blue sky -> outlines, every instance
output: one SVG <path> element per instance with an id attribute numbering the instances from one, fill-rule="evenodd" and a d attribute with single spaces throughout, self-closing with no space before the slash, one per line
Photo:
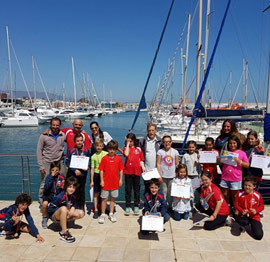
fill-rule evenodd
<path id="1" fill-rule="evenodd" d="M 4 92 L 9 84 L 8 77 L 8 65 L 5 26 L 9 26 L 10 37 L 21 65 L 29 89 L 33 90 L 31 56 L 35 56 L 36 61 L 48 92 L 55 92 L 59 95 L 64 81 L 68 97 L 73 95 L 71 60 L 74 56 L 76 71 L 77 98 L 81 98 L 81 83 L 83 73 L 89 73 L 100 99 L 103 100 L 105 89 L 105 98 L 109 100 L 111 91 L 113 100 L 134 102 L 139 101 L 168 11 L 171 1 L 167 0 L 48 0 L 10 0 L 1 2 L 0 15 L 0 90 Z M 232 0 L 231 6 L 210 75 L 208 83 L 213 100 L 219 100 L 230 71 L 232 71 L 232 96 L 239 81 L 242 71 L 243 56 L 248 61 L 250 73 L 254 83 L 259 100 L 264 102 L 266 93 L 268 57 L 270 50 L 270 10 L 263 15 L 262 11 L 270 4 L 270 0 Z M 152 101 L 159 77 L 163 76 L 167 69 L 169 60 L 173 55 L 179 38 L 189 13 L 193 14 L 197 3 L 195 0 L 176 0 L 173 9 L 146 95 L 147 101 Z M 223 0 L 212 0 L 211 6 L 209 52 L 210 57 L 227 1 Z M 191 28 L 191 32 L 188 75 L 188 87 L 195 75 L 196 46 L 197 30 L 197 12 Z M 179 101 L 181 82 L 180 51 L 176 58 L 173 102 Z M 12 55 L 12 71 L 17 73 L 17 90 L 25 91 L 13 53 Z M 254 101 L 250 80 L 248 100 Z M 228 84 L 223 96 L 223 101 L 227 101 L 229 95 Z M 189 99 L 194 100 L 195 84 L 190 91 Z M 242 88 L 240 87 L 237 96 L 238 101 L 242 101 Z M 42 91 L 41 84 L 36 73 L 38 91 Z M 204 50 L 205 17 L 203 23 L 203 37 L 202 41 Z M 185 49 L 186 30 L 181 45 Z M 206 13 L 206 0 L 204 0 L 204 14 Z"/>

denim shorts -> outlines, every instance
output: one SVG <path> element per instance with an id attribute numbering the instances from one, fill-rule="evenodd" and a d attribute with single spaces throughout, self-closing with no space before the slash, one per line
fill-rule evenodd
<path id="1" fill-rule="evenodd" d="M 104 199 L 109 197 L 110 196 L 114 198 L 117 198 L 119 193 L 118 189 L 112 190 L 103 190 L 102 188 L 101 192 L 101 196 L 100 194 L 101 198 L 102 198 Z"/>
<path id="2" fill-rule="evenodd" d="M 227 188 L 231 190 L 241 190 L 242 188 L 242 181 L 229 181 L 221 179 L 220 186 L 223 188 Z"/>

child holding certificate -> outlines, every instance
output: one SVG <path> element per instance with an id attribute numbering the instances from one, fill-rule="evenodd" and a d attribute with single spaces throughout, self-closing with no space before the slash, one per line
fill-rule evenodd
<path id="1" fill-rule="evenodd" d="M 235 197 L 237 192 L 242 189 L 242 167 L 247 168 L 249 167 L 249 162 L 246 154 L 244 151 L 240 150 L 241 144 L 239 138 L 236 136 L 231 136 L 228 142 L 228 146 L 229 152 L 231 152 L 238 155 L 239 156 L 233 156 L 232 159 L 234 161 L 235 165 L 234 167 L 233 163 L 231 164 L 223 164 L 222 171 L 221 181 L 220 186 L 221 186 L 224 197 L 227 203 L 229 203 L 231 197 L 234 204 Z M 218 159 L 219 164 L 220 163 L 220 159 Z"/>
<path id="2" fill-rule="evenodd" d="M 65 162 L 68 168 L 67 178 L 72 176 L 77 178 L 79 185 L 77 189 L 75 194 L 78 202 L 78 208 L 83 210 L 84 212 L 85 200 L 85 186 L 87 174 L 88 169 L 91 167 L 90 157 L 91 157 L 89 148 L 85 147 L 84 144 L 83 139 L 83 135 L 81 133 L 74 135 L 74 138 L 75 146 L 70 149 L 69 149 Z M 74 168 L 70 167 L 72 157 L 76 157 L 77 156 L 83 156 L 88 158 L 88 165 L 86 169 L 78 168 Z"/>
<path id="3" fill-rule="evenodd" d="M 187 167 L 185 164 L 179 164 L 176 168 L 176 177 L 173 179 L 172 184 L 172 190 L 173 188 L 173 184 L 177 187 L 183 189 L 181 193 L 179 194 L 183 196 L 175 196 L 172 204 L 173 214 L 173 218 L 178 221 L 182 219 L 187 220 L 189 216 L 189 212 L 191 211 L 191 198 L 193 198 L 193 190 L 191 182 L 191 179 L 188 178 L 188 174 Z"/>
<path id="4" fill-rule="evenodd" d="M 215 162 L 211 163 L 202 163 L 202 167 L 203 171 L 209 171 L 212 175 L 213 173 L 214 181 L 215 185 L 219 185 L 220 181 L 220 177 L 218 176 L 217 169 L 217 162 L 216 164 L 217 159 L 216 157 Z M 215 152 L 217 157 L 219 156 L 219 151 L 215 149 L 214 148 L 214 139 L 211 137 L 207 137 L 205 141 L 205 148 L 201 151 L 208 151 Z"/>
<path id="5" fill-rule="evenodd" d="M 229 209 L 227 204 L 220 190 L 216 185 L 212 183 L 213 179 L 213 175 L 207 171 L 203 171 L 201 177 L 203 185 L 201 189 L 200 202 L 196 204 L 196 209 L 203 213 L 209 215 L 209 219 L 204 223 L 204 230 L 214 230 L 224 225 L 229 214 Z"/>
<path id="6" fill-rule="evenodd" d="M 140 190 L 141 168 L 145 173 L 144 158 L 142 150 L 139 146 L 139 142 L 136 138 L 135 134 L 129 133 L 126 137 L 126 145 L 123 149 L 123 154 L 126 158 L 124 167 L 125 181 L 125 196 L 126 204 L 125 215 L 129 217 L 131 210 L 131 204 L 132 188 L 134 193 L 134 215 L 139 215 L 140 194 Z"/>
<path id="7" fill-rule="evenodd" d="M 245 233 L 245 227 L 251 224 L 251 228 L 253 236 L 257 240 L 262 240 L 263 234 L 262 225 L 260 221 L 260 215 L 259 213 L 263 211 L 264 205 L 261 194 L 254 190 L 257 182 L 256 177 L 252 176 L 247 176 L 244 180 L 244 190 L 237 193 L 236 198 L 234 203 L 235 211 L 235 216 L 236 222 L 238 222 L 240 226 L 240 231 Z"/>
<path id="8" fill-rule="evenodd" d="M 244 152 L 246 152 L 249 162 L 250 163 L 251 163 L 253 154 L 254 155 L 264 155 L 264 148 L 261 146 L 260 145 L 257 133 L 256 131 L 250 131 L 247 135 L 247 144 L 248 150 Z M 249 167 L 246 171 L 246 175 L 251 175 L 255 176 L 257 180 L 256 191 L 258 191 L 259 187 L 260 184 L 262 180 L 263 172 L 261 168 Z"/>

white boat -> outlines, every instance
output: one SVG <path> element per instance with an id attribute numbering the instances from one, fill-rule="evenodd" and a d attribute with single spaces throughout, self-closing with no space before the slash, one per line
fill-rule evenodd
<path id="1" fill-rule="evenodd" d="M 36 116 L 32 113 L 28 112 L 28 110 L 17 110 L 13 112 L 15 113 L 8 113 L 3 116 L 0 117 L 0 127 L 37 127 L 39 124 L 39 120 L 37 116 Z"/>

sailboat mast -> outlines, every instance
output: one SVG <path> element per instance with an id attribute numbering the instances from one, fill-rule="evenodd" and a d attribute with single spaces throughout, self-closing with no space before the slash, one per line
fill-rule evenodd
<path id="1" fill-rule="evenodd" d="M 34 106 L 36 109 L 36 82 L 35 77 L 34 62 L 34 56 L 32 56 L 32 64 L 33 78 L 33 83 L 34 97 Z"/>
<path id="2" fill-rule="evenodd" d="M 76 88 L 75 79 L 74 64 L 74 60 L 72 56 L 72 67 L 73 77 L 73 81 L 74 95 L 74 100 L 75 108 L 77 104 L 76 103 L 77 98 L 76 97 Z"/>
<path id="3" fill-rule="evenodd" d="M 9 67 L 10 83 L 11 97 L 12 111 L 14 115 L 13 95 L 13 90 L 12 79 L 11 64 L 10 52 L 9 37 L 8 26 L 6 26 L 6 32 L 7 40 L 8 56 Z"/>
<path id="4" fill-rule="evenodd" d="M 268 114 L 270 114 L 270 54 L 269 57 L 269 64 L 268 79 L 268 84 L 267 97 L 266 112 Z"/>

